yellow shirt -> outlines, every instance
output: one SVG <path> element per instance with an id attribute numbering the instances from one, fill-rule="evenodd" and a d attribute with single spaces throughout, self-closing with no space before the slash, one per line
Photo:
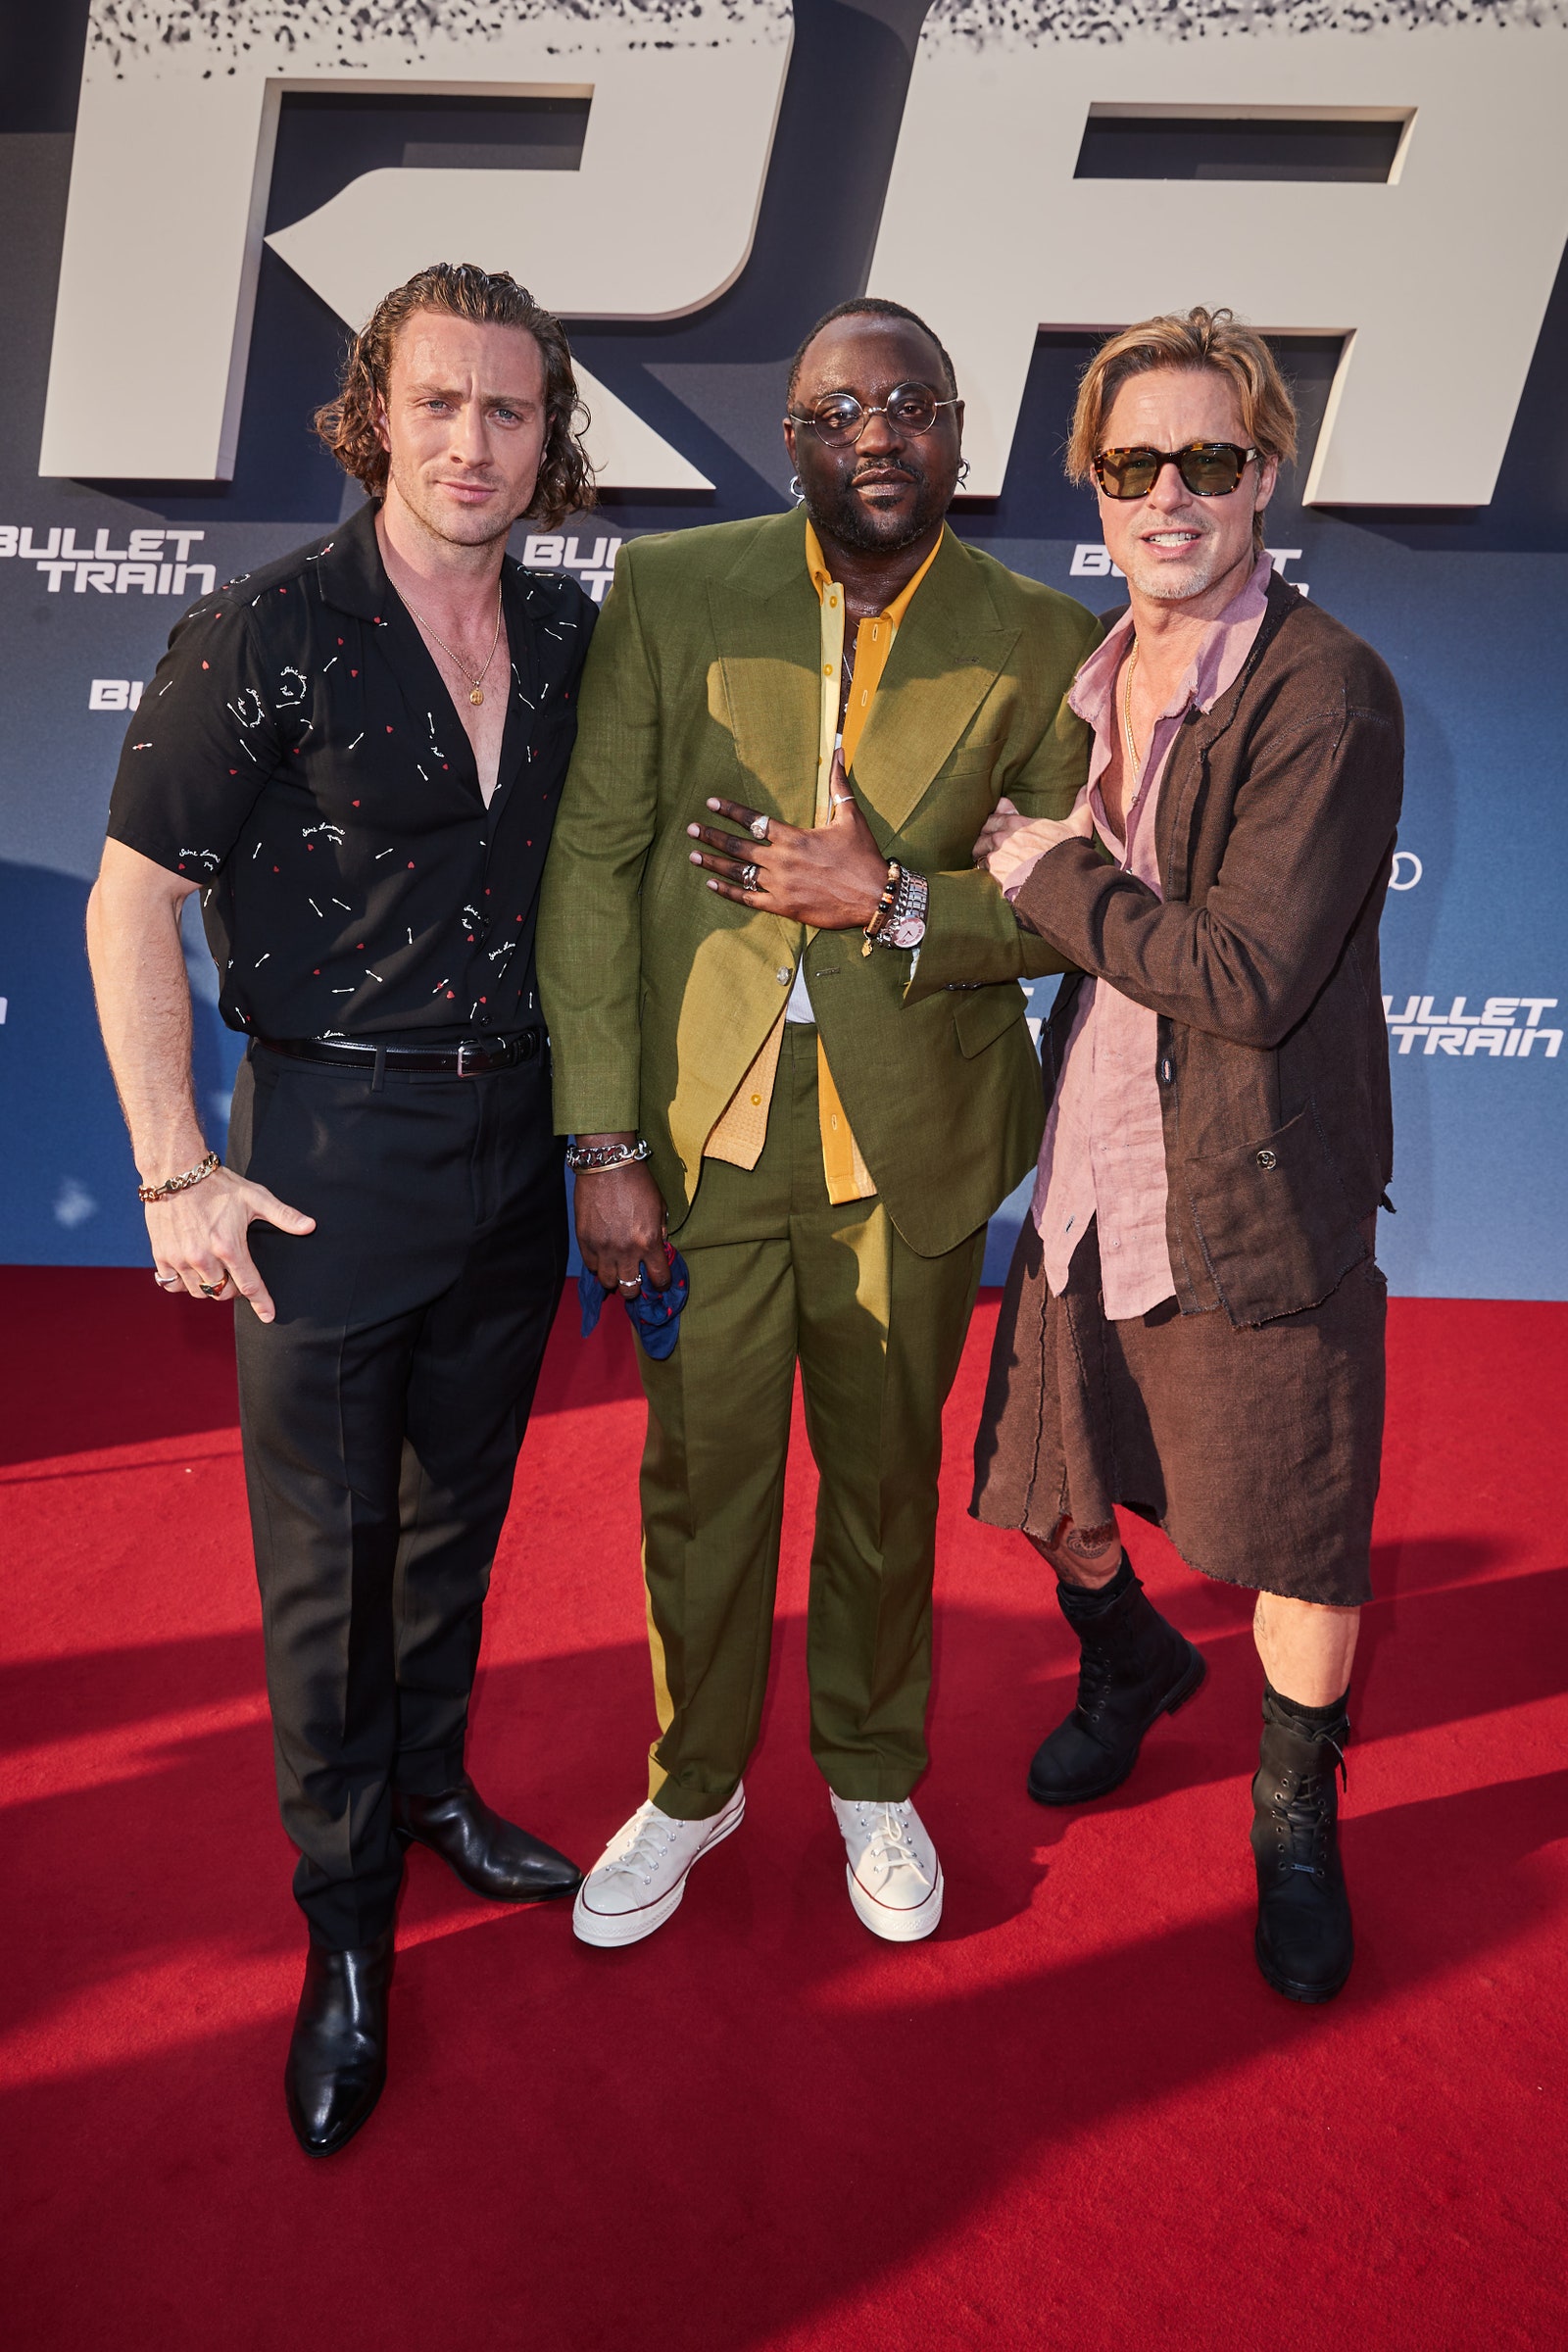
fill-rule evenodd
<path id="1" fill-rule="evenodd" d="M 899 627 L 938 550 L 934 550 L 885 612 L 861 620 L 857 631 L 854 671 L 841 733 L 839 681 L 843 660 L 846 601 L 842 585 L 833 580 L 817 535 L 808 520 L 806 538 L 807 567 L 819 599 L 821 685 L 819 746 L 814 823 L 819 827 L 835 820 L 834 777 L 841 759 L 844 772 L 850 769 Z M 709 1138 L 704 1154 L 747 1168 L 755 1167 L 762 1150 L 786 1016 L 783 1011 Z M 819 1120 L 826 1186 L 833 1204 L 873 1198 L 877 1189 L 852 1132 L 818 1037 Z"/>

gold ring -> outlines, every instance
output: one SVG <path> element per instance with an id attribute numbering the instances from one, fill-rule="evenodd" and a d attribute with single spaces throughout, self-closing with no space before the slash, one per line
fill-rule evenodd
<path id="1" fill-rule="evenodd" d="M 226 1288 L 231 1278 L 226 1270 L 222 1279 L 218 1285 L 210 1285 L 204 1282 L 199 1285 L 202 1296 L 209 1298 L 219 1298 Z"/>

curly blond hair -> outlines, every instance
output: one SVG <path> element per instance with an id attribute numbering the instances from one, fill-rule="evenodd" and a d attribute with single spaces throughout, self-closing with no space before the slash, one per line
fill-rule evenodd
<path id="1" fill-rule="evenodd" d="M 547 430 L 536 485 L 524 517 L 550 529 L 569 514 L 587 511 L 597 500 L 592 467 L 582 441 L 590 416 L 578 394 L 568 343 L 561 323 L 507 272 L 487 272 L 473 265 L 438 263 L 385 295 L 348 352 L 337 397 L 315 413 L 315 429 L 341 466 L 374 498 L 384 495 L 390 464 L 376 421 L 386 395 L 396 338 L 408 320 L 420 312 L 444 313 L 483 323 L 520 327 L 532 335 L 544 359 Z"/>
<path id="2" fill-rule="evenodd" d="M 1186 315 L 1164 314 L 1124 329 L 1102 345 L 1090 362 L 1080 382 L 1065 462 L 1068 478 L 1078 484 L 1090 480 L 1115 396 L 1131 376 L 1163 368 L 1186 370 L 1213 369 L 1227 376 L 1236 391 L 1246 439 L 1263 456 L 1290 463 L 1297 451 L 1297 409 L 1269 344 L 1253 329 L 1236 320 L 1230 310 L 1196 307 Z M 1262 512 L 1253 520 L 1254 545 L 1261 551 L 1265 537 Z"/>

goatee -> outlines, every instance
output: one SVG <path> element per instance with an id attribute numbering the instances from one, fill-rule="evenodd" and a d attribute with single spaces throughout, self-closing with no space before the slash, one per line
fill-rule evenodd
<path id="1" fill-rule="evenodd" d="M 1146 566 L 1130 561 L 1126 576 L 1140 594 L 1153 601 L 1181 601 L 1204 593 L 1212 584 L 1220 568 L 1215 545 L 1211 537 L 1192 554 L 1180 567 L 1158 564 Z"/>

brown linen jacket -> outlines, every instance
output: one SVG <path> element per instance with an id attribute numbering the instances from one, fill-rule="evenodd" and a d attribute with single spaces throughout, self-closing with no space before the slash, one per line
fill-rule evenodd
<path id="1" fill-rule="evenodd" d="M 1380 657 L 1320 608 L 1273 578 L 1265 616 L 1242 675 L 1206 713 L 1193 709 L 1174 742 L 1157 805 L 1155 844 L 1163 901 L 1082 840 L 1063 843 L 1041 859 L 1015 900 L 1016 916 L 1088 975 L 1101 977 L 1158 1015 L 1156 1058 L 1169 1187 L 1166 1232 L 1179 1305 L 1190 1314 L 1223 1306 L 1236 1326 L 1252 1326 L 1318 1304 L 1369 1251 L 1373 1214 L 1393 1171 L 1393 1129 L 1378 937 L 1401 800 L 1403 725 L 1399 693 Z M 1064 981 L 1041 1045 L 1048 1102 L 1056 1083 L 1081 979 Z"/>

